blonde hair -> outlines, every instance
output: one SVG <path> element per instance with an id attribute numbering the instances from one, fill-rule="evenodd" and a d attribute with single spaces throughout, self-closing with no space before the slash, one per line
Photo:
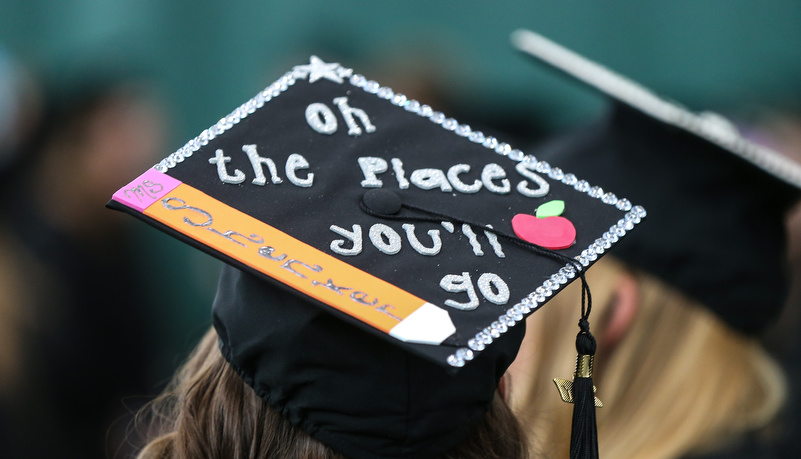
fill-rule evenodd
<path id="1" fill-rule="evenodd" d="M 138 424 L 145 426 L 145 445 L 136 459 L 243 458 L 275 458 L 340 459 L 344 458 L 285 419 L 258 396 L 235 372 L 219 352 L 217 334 L 212 328 L 204 337 L 164 393 L 139 413 Z M 506 404 L 502 393 L 497 392 L 483 420 L 471 430 L 464 441 L 438 458 L 442 459 L 526 459 L 528 446 L 522 429 Z"/>
<path id="2" fill-rule="evenodd" d="M 778 366 L 755 341 L 733 331 L 707 310 L 647 274 L 629 272 L 620 263 L 606 257 L 587 273 L 593 294 L 593 331 L 598 341 L 594 381 L 604 407 L 597 410 L 600 453 L 602 457 L 627 458 L 640 457 L 669 458 L 707 449 L 734 435 L 763 426 L 776 414 L 786 394 L 784 377 Z M 512 405 L 523 423 L 535 437 L 531 440 L 535 450 L 546 456 L 567 457 L 572 407 L 559 399 L 551 377 L 568 378 L 574 370 L 579 297 L 578 285 L 572 285 L 527 320 L 528 330 L 521 354 L 511 369 Z M 633 275 L 639 287 L 639 309 L 627 334 L 610 350 L 603 341 L 604 320 L 614 299 L 616 282 L 625 274 Z"/>

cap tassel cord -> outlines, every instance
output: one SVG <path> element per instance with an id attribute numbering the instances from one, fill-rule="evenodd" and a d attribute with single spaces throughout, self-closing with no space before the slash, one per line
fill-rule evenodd
<path id="1" fill-rule="evenodd" d="M 524 240 L 518 237 L 480 223 L 401 202 L 399 198 L 391 192 L 381 189 L 376 189 L 368 192 L 380 193 L 380 197 L 398 199 L 391 210 L 373 208 L 364 201 L 360 202 L 360 208 L 369 215 L 379 218 L 390 220 L 418 221 L 436 223 L 444 221 L 453 221 L 480 228 L 484 231 L 492 233 L 503 239 L 541 255 L 573 266 L 582 283 L 582 292 L 589 291 L 584 274 L 583 266 L 578 261 L 552 250 Z M 402 208 L 422 213 L 424 216 L 404 215 L 398 214 Z M 584 310 L 584 297 L 582 297 L 582 310 Z"/>
<path id="2" fill-rule="evenodd" d="M 576 339 L 577 357 L 576 370 L 572 386 L 574 403 L 570 451 L 570 459 L 598 459 L 599 455 L 598 450 L 597 428 L 595 411 L 596 405 L 592 375 L 593 360 L 596 349 L 596 342 L 589 330 L 589 323 L 583 317 L 579 323 L 581 329 Z"/>

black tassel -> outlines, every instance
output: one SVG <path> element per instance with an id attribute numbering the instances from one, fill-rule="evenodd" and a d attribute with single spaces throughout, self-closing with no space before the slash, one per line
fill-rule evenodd
<path id="1" fill-rule="evenodd" d="M 596 403 L 592 374 L 593 361 L 596 349 L 596 342 L 589 330 L 589 325 L 586 319 L 582 319 L 579 324 L 581 329 L 576 339 L 577 357 L 576 371 L 574 377 L 572 387 L 574 406 L 572 421 L 572 427 L 570 453 L 571 459 L 599 459 L 596 417 L 595 411 Z"/>

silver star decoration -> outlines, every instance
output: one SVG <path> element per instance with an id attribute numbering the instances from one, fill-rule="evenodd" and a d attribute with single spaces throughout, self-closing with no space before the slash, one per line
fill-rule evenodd
<path id="1" fill-rule="evenodd" d="M 309 83 L 313 83 L 322 78 L 324 78 L 339 84 L 343 83 L 343 79 L 338 71 L 341 66 L 337 63 L 326 63 L 316 56 L 312 55 L 310 58 L 310 64 L 306 65 L 295 66 L 293 69 L 293 73 L 302 78 L 308 77 Z"/>

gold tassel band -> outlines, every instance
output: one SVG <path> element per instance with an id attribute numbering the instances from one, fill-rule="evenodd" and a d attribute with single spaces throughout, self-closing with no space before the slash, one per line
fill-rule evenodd
<path id="1" fill-rule="evenodd" d="M 574 377 L 591 378 L 593 371 L 594 356 L 590 355 L 585 355 L 579 354 L 577 356 L 576 369 Z M 554 378 L 553 380 L 556 385 L 562 399 L 564 401 L 568 403 L 574 403 L 573 390 L 573 381 L 559 378 Z M 599 408 L 603 406 L 602 402 L 595 396 L 595 406 Z M 595 386 L 593 386 L 593 392 L 597 391 L 596 390 Z"/>
<path id="2" fill-rule="evenodd" d="M 586 355 L 578 354 L 577 357 L 576 368 L 575 373 L 576 377 L 588 378 L 592 377 L 593 371 L 594 355 Z"/>

